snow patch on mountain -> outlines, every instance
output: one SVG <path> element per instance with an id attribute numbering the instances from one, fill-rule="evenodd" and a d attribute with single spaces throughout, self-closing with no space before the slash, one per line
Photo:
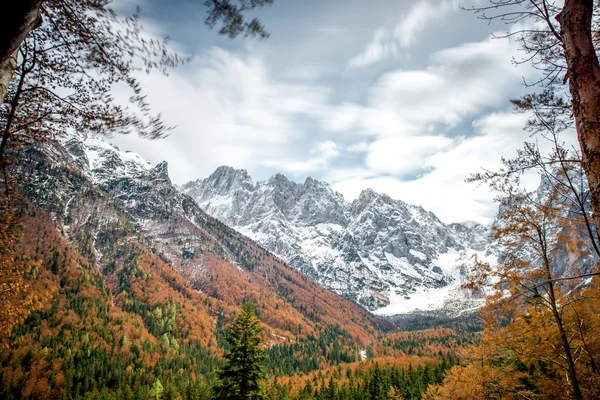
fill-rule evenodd
<path id="1" fill-rule="evenodd" d="M 375 315 L 389 316 L 419 312 L 426 312 L 440 310 L 444 310 L 447 314 L 454 315 L 480 308 L 486 302 L 483 296 L 476 297 L 469 291 L 460 287 L 464 282 L 463 267 L 474 255 L 482 262 L 496 263 L 496 257 L 493 253 L 484 251 L 467 251 L 460 252 L 452 248 L 446 253 L 441 253 L 437 259 L 433 260 L 433 264 L 452 276 L 452 282 L 443 288 L 434 288 L 420 287 L 408 297 L 394 291 L 390 292 L 390 304 L 374 311 Z"/>
<path id="2" fill-rule="evenodd" d="M 101 183 L 110 180 L 121 178 L 137 176 L 154 168 L 151 164 L 138 154 L 128 151 L 123 151 L 100 136 L 92 134 L 72 133 L 60 139 L 61 143 L 69 152 L 73 158 L 92 179 L 96 183 Z"/>

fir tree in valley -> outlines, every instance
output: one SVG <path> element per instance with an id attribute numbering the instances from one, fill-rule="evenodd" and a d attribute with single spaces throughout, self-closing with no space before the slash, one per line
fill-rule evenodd
<path id="1" fill-rule="evenodd" d="M 253 304 L 247 302 L 243 306 L 241 314 L 227 327 L 227 341 L 231 347 L 225 356 L 225 365 L 217 373 L 221 381 L 214 388 L 215 399 L 265 399 L 260 382 L 264 375 L 262 361 L 266 358 L 261 347 L 262 339 L 260 335 L 263 329 L 255 313 Z"/>

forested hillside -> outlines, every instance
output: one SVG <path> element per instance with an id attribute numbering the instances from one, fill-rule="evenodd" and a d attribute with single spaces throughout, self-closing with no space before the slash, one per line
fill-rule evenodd
<path id="1" fill-rule="evenodd" d="M 136 243 L 120 248 L 115 264 L 107 266 L 101 273 L 62 238 L 44 212 L 34 205 L 27 203 L 20 218 L 20 239 L 7 255 L 18 263 L 20 273 L 15 278 L 24 285 L 18 295 L 3 303 L 3 310 L 15 324 L 11 332 L 2 335 L 2 398 L 149 398 L 160 380 L 164 398 L 209 399 L 209 385 L 213 380 L 223 349 L 221 339 L 223 324 L 237 311 L 234 306 L 190 289 L 182 278 L 165 263 Z M 342 328 L 315 325 L 314 331 L 291 341 L 275 336 L 267 324 L 266 370 L 271 380 L 267 386 L 272 399 L 283 398 L 289 392 L 298 398 L 318 398 L 335 392 L 343 398 L 368 398 L 373 389 L 385 394 L 394 385 L 409 398 L 418 398 L 429 383 L 440 383 L 443 372 L 456 361 L 456 344 L 434 348 L 425 344 L 457 335 L 449 330 L 425 332 L 407 338 L 402 345 L 391 336 L 392 346 L 386 341 L 367 347 L 367 357 L 375 359 L 366 364 L 358 362 L 358 345 Z M 268 320 L 268 314 L 277 311 L 262 308 L 260 320 Z M 395 354 L 389 358 L 388 346 Z"/>

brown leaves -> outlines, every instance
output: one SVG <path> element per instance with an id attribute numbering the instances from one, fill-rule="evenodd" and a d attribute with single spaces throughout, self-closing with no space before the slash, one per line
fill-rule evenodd
<path id="1" fill-rule="evenodd" d="M 37 272 L 41 267 L 41 261 L 23 255 L 22 247 L 23 243 L 19 240 L 23 235 L 16 205 L 22 205 L 20 199 L 14 195 L 7 197 L 5 193 L 0 195 L 0 322 L 0 347 L 6 347 L 5 339 L 10 335 L 13 329 L 24 321 L 31 312 L 41 308 L 46 297 L 43 293 L 40 293 L 33 289 L 32 284 L 37 278 Z"/>

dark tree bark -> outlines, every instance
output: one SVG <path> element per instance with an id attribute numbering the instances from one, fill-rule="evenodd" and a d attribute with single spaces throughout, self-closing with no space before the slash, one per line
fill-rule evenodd
<path id="1" fill-rule="evenodd" d="M 41 12 L 41 5 L 43 0 L 0 0 L 0 9 L 3 15 L 2 22 L 0 25 L 0 104 L 4 102 L 8 85 L 16 68 L 16 61 L 13 59 L 17 50 L 30 31 L 40 25 L 42 21 Z"/>
<path id="2" fill-rule="evenodd" d="M 4 62 L 0 64 L 0 104 L 3 102 L 6 96 L 11 79 L 15 71 L 17 66 L 16 56 L 16 52 Z"/>
<path id="3" fill-rule="evenodd" d="M 583 167 L 587 177 L 591 195 L 591 205 L 596 226 L 600 228 L 600 68 L 592 36 L 593 0 L 565 0 L 564 7 L 556 18 L 562 28 L 560 33 L 564 47 L 568 78 L 576 129 L 581 149 Z M 569 371 L 573 380 L 574 394 L 577 399 L 582 398 L 574 372 L 574 365 L 570 359 Z M 561 329 L 561 336 L 564 342 L 567 338 Z"/>
<path id="4" fill-rule="evenodd" d="M 584 170 L 587 176 L 591 195 L 591 205 L 596 226 L 600 228 L 600 68 L 593 41 L 592 32 L 593 0 L 566 0 L 563 9 L 556 18 L 561 27 L 561 36 L 563 43 L 568 70 L 569 87 L 572 98 L 573 111 L 579 143 L 581 148 L 583 165 Z"/>
<path id="5" fill-rule="evenodd" d="M 22 42 L 32 29 L 35 29 L 42 22 L 41 13 L 41 5 L 43 0 L 0 0 L 0 10 L 2 10 L 3 17 L 0 26 L 0 64 L 5 63 L 19 47 Z"/>

